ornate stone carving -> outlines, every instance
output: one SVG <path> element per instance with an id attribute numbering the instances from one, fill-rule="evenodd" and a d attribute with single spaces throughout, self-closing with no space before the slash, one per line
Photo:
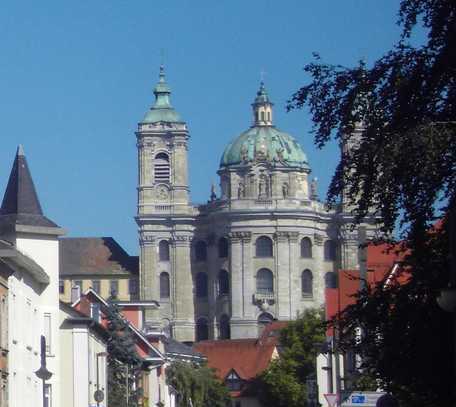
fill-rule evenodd
<path id="1" fill-rule="evenodd" d="M 288 198 L 289 194 L 289 184 L 286 182 L 285 181 L 282 185 L 282 192 L 283 198 Z"/>
<path id="2" fill-rule="evenodd" d="M 253 304 L 254 304 L 259 307 L 259 309 L 263 311 L 268 311 L 269 307 L 275 304 L 275 302 L 274 293 L 264 294 L 255 293 L 253 296 Z"/>
<path id="3" fill-rule="evenodd" d="M 228 234 L 228 236 L 232 243 L 234 243 L 239 242 L 243 240 L 246 241 L 250 241 L 251 239 L 251 232 L 246 232 L 240 231 L 238 232 L 232 232 Z"/>
<path id="4" fill-rule="evenodd" d="M 140 237 L 140 244 L 141 246 L 146 245 L 151 245 L 155 243 L 155 237 L 150 235 L 143 235 L 141 236 Z"/>
<path id="5" fill-rule="evenodd" d="M 314 241 L 315 245 L 321 246 L 322 244 L 323 246 L 324 236 L 316 233 L 315 233 L 314 236 Z"/>
<path id="6" fill-rule="evenodd" d="M 245 197 L 245 186 L 243 182 L 240 182 L 238 186 L 238 199 L 241 199 Z"/>
<path id="7" fill-rule="evenodd" d="M 163 185 L 159 185 L 156 189 L 156 199 L 160 201 L 168 201 L 169 199 L 169 191 L 167 187 Z"/>

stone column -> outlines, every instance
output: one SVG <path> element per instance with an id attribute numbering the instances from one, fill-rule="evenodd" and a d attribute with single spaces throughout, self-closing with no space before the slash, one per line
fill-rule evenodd
<path id="1" fill-rule="evenodd" d="M 246 319 L 255 319 L 254 308 L 252 305 L 252 299 L 255 292 L 254 280 L 253 275 L 254 275 L 253 264 L 253 249 L 251 236 L 251 232 L 242 232 L 243 257 L 242 266 L 243 276 L 242 276 L 244 292 L 243 297 L 244 310 L 243 315 Z"/>
<path id="2" fill-rule="evenodd" d="M 191 342 L 195 340 L 194 323 L 194 309 L 193 280 L 191 272 L 190 245 L 190 235 L 176 235 L 173 240 L 172 251 L 173 271 L 172 275 L 173 281 L 173 293 L 174 335 L 175 339 L 185 342 Z"/>
<path id="3" fill-rule="evenodd" d="M 217 277 L 219 271 L 217 267 L 217 259 L 218 257 L 217 246 L 215 243 L 215 236 L 211 235 L 207 240 L 207 259 L 208 281 L 208 298 L 209 306 L 208 310 L 209 328 L 209 339 L 217 339 L 217 324 L 216 320 L 217 304 Z"/>
<path id="4" fill-rule="evenodd" d="M 289 315 L 290 303 L 290 258 L 288 236 L 287 232 L 278 231 L 275 235 L 276 249 L 277 267 L 275 271 L 274 291 L 275 291 L 276 310 L 277 312 L 276 317 L 281 320 L 288 320 L 291 316 Z"/>
<path id="5" fill-rule="evenodd" d="M 156 259 L 157 249 L 154 237 L 141 232 L 140 245 L 140 300 L 157 300 L 159 297 L 159 279 L 157 275 Z M 157 309 L 146 308 L 144 317 L 147 325 L 152 326 L 159 326 L 160 320 L 159 310 Z"/>
<path id="6" fill-rule="evenodd" d="M 243 297 L 244 293 L 243 280 L 243 255 L 242 234 L 239 232 L 234 232 L 229 234 L 229 236 L 231 243 L 230 257 L 231 273 L 231 307 L 232 313 L 231 317 L 232 321 L 240 320 L 243 316 Z"/>
<path id="7" fill-rule="evenodd" d="M 291 319 L 295 318 L 299 309 L 300 300 L 301 296 L 301 283 L 300 278 L 302 270 L 299 270 L 298 265 L 298 261 L 300 248 L 299 243 L 299 232 L 288 232 L 289 242 L 289 280 L 290 284 L 289 291 L 289 314 Z"/>

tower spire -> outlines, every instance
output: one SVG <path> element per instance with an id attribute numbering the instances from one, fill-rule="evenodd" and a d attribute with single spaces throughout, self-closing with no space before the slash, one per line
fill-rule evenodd
<path id="1" fill-rule="evenodd" d="M 154 104 L 146 114 L 141 123 L 169 122 L 182 122 L 182 121 L 179 115 L 172 106 L 170 100 L 171 90 L 166 81 L 166 77 L 164 65 L 161 63 L 159 70 L 159 79 L 154 89 L 155 100 Z"/>
<path id="2" fill-rule="evenodd" d="M 41 206 L 27 162 L 22 145 L 18 145 L 15 158 L 6 189 L 0 209 L 0 218 L 8 217 L 10 221 L 18 224 L 34 226 L 40 226 L 55 227 L 55 224 L 44 216 Z"/>

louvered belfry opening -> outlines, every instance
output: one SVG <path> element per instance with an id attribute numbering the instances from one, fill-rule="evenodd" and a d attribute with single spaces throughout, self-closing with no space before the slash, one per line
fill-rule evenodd
<path id="1" fill-rule="evenodd" d="M 154 173 L 155 183 L 169 183 L 170 179 L 170 169 L 169 158 L 166 153 L 160 153 L 155 156 L 154 163 Z"/>

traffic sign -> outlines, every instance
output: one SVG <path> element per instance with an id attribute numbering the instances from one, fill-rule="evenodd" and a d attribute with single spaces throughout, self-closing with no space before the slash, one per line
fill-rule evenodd
<path id="1" fill-rule="evenodd" d="M 336 405 L 338 398 L 337 394 L 330 393 L 332 394 L 324 394 L 324 396 L 328 403 L 329 407 L 333 407 L 336 406 Z"/>
<path id="2" fill-rule="evenodd" d="M 341 394 L 341 407 L 376 407 L 378 399 L 386 393 L 382 392 L 356 392 L 342 391 Z"/>

